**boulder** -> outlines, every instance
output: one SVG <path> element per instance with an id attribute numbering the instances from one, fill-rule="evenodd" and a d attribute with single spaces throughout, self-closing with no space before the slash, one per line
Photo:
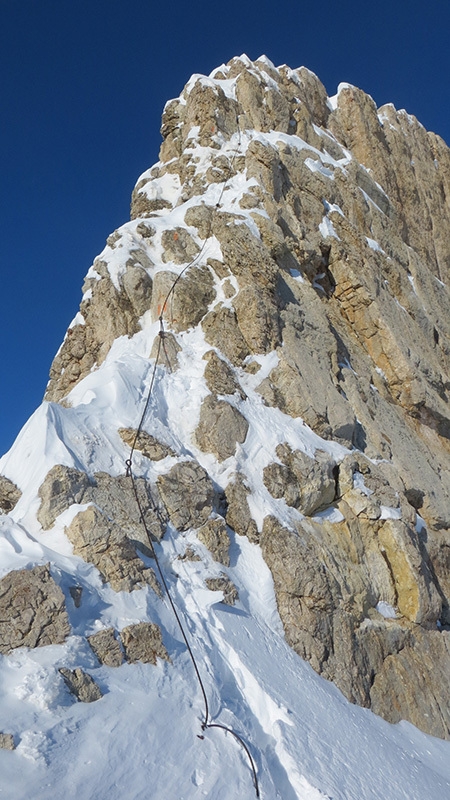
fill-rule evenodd
<path id="1" fill-rule="evenodd" d="M 12 571 L 0 580 L 0 653 L 7 653 L 19 647 L 27 647 L 31 648 L 53 644 L 62 644 L 70 633 L 70 627 L 63 593 L 51 576 L 48 564 L 27 569 Z"/>
<path id="2" fill-rule="evenodd" d="M 204 375 L 207 386 L 211 393 L 215 395 L 231 395 L 238 393 L 245 400 L 245 395 L 235 376 L 233 371 L 225 361 L 216 354 L 215 350 L 210 350 L 203 356 L 207 363 Z"/>
<path id="3" fill-rule="evenodd" d="M 178 227 L 174 229 L 167 229 L 163 231 L 161 239 L 163 250 L 162 260 L 166 263 L 172 262 L 178 265 L 186 264 L 192 261 L 199 252 L 199 248 L 185 228 Z"/>
<path id="4" fill-rule="evenodd" d="M 199 527 L 206 522 L 212 512 L 214 497 L 214 489 L 211 481 L 205 470 L 195 461 L 178 462 L 167 474 L 158 476 L 157 484 L 168 515 L 175 528 L 181 531 Z"/>
<path id="5" fill-rule="evenodd" d="M 202 320 L 202 326 L 206 340 L 211 346 L 215 347 L 222 352 L 225 357 L 234 365 L 241 365 L 245 358 L 250 355 L 250 349 L 238 325 L 235 311 L 225 306 L 218 304 L 215 308 L 206 315 Z"/>
<path id="6" fill-rule="evenodd" d="M 229 526 L 239 535 L 247 536 L 248 540 L 254 543 L 258 541 L 259 536 L 256 523 L 251 515 L 247 499 L 247 497 L 250 491 L 241 473 L 235 473 L 225 490 L 225 495 L 227 504 L 226 521 Z"/>
<path id="7" fill-rule="evenodd" d="M 316 451 L 315 458 L 310 457 L 300 451 L 292 451 L 288 445 L 284 444 L 277 447 L 277 456 L 282 460 L 282 464 L 272 463 L 264 469 L 263 473 L 265 486 L 275 498 L 283 498 L 288 505 L 296 508 L 308 517 L 320 510 L 327 507 L 334 501 L 336 493 L 336 463 L 323 451 Z"/>
<path id="8" fill-rule="evenodd" d="M 60 668 L 59 670 L 69 690 L 80 702 L 89 703 L 97 701 L 101 698 L 103 693 L 98 685 L 90 675 L 86 673 L 80 668 L 73 670 L 65 668 Z"/>
<path id="9" fill-rule="evenodd" d="M 153 461 L 158 461 L 170 456 L 175 456 L 174 451 L 166 444 L 160 441 L 155 437 L 143 430 L 138 431 L 132 428 L 120 428 L 118 432 L 124 443 L 140 452 L 146 457 Z"/>
<path id="10" fill-rule="evenodd" d="M 205 582 L 207 587 L 211 591 L 219 591 L 223 592 L 223 604 L 234 606 L 239 597 L 238 590 L 234 584 L 226 575 L 222 574 L 220 577 L 212 578 L 207 578 Z"/>
<path id="11" fill-rule="evenodd" d="M 0 733 L 0 748 L 7 750 L 14 750 L 16 747 L 13 735 L 8 733 Z"/>
<path id="12" fill-rule="evenodd" d="M 123 663 L 124 657 L 119 641 L 115 637 L 115 633 L 113 628 L 108 628 L 100 631 L 87 637 L 88 642 L 99 661 L 106 666 L 117 667 Z"/>
<path id="13" fill-rule="evenodd" d="M 215 560 L 228 567 L 230 563 L 229 551 L 230 541 L 225 522 L 222 517 L 209 520 L 202 526 L 198 529 L 197 535 L 201 543 L 205 545 Z"/>
<path id="14" fill-rule="evenodd" d="M 222 462 L 236 453 L 237 445 L 244 442 L 248 431 L 248 423 L 244 416 L 233 406 L 224 400 L 219 400 L 213 395 L 208 395 L 203 402 L 201 407 L 199 423 L 195 432 L 195 442 L 202 451 L 213 453 Z"/>
<path id="15" fill-rule="evenodd" d="M 126 660 L 130 663 L 135 663 L 139 661 L 156 665 L 158 657 L 170 662 L 170 658 L 163 643 L 161 631 L 157 624 L 146 622 L 142 622 L 125 627 L 120 634 L 125 653 Z"/>

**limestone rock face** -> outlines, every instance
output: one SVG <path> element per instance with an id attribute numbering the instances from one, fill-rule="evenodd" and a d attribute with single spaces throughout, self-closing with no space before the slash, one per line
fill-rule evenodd
<path id="1" fill-rule="evenodd" d="M 75 503 L 80 504 L 92 503 L 87 508 L 78 512 L 66 529 L 66 533 L 74 548 L 74 553 L 93 563 L 99 570 L 104 579 L 117 591 L 129 591 L 146 583 L 159 593 L 159 587 L 152 569 L 146 568 L 135 548 L 146 555 L 152 556 L 151 546 L 141 520 L 130 478 L 123 476 L 113 477 L 106 473 L 98 473 L 91 479 L 84 473 L 73 468 L 57 465 L 49 471 L 39 491 L 41 503 L 37 516 L 44 529 L 50 528 L 58 515 Z M 136 478 L 134 482 L 141 504 L 147 529 L 155 540 L 161 539 L 164 531 L 166 517 L 156 487 L 151 487 L 144 479 Z"/>
<path id="2" fill-rule="evenodd" d="M 71 631 L 65 605 L 64 595 L 51 576 L 48 566 L 36 566 L 29 570 L 12 571 L 0 580 L 0 653 L 7 653 L 18 647 L 35 647 L 63 643 Z"/>
<path id="3" fill-rule="evenodd" d="M 117 286 L 112 281 L 104 261 L 98 258 L 93 266 L 94 275 L 87 278 L 83 288 L 84 298 L 80 306 L 80 311 L 73 324 L 68 330 L 64 342 L 52 364 L 50 372 L 50 379 L 45 398 L 54 401 L 61 400 L 92 368 L 101 364 L 105 358 L 114 340 L 119 336 L 131 336 L 139 330 L 139 318 L 150 308 L 152 292 L 152 281 L 146 270 L 151 264 L 145 251 L 136 248 L 131 253 L 124 272 Z"/>
<path id="4" fill-rule="evenodd" d="M 392 721 L 405 717 L 415 724 L 432 699 L 435 706 L 444 706 L 448 699 L 447 689 L 437 689 L 431 679 L 431 666 L 422 666 L 425 676 L 421 688 L 408 688 L 416 661 L 432 647 L 439 655 L 437 660 L 447 659 L 446 638 L 433 629 L 441 613 L 441 597 L 430 570 L 430 562 L 415 533 L 399 520 L 372 521 L 364 508 L 356 517 L 349 511 L 340 524 L 299 523 L 296 531 L 288 531 L 273 517 L 266 517 L 261 538 L 263 554 L 273 574 L 279 610 L 289 642 L 299 654 L 308 659 L 316 670 L 334 681 L 351 701 L 374 708 Z M 396 712 L 387 713 L 389 691 L 396 691 L 396 685 L 404 680 L 403 689 L 396 694 Z M 434 721 L 432 729 L 448 736 L 447 724 Z M 412 711 L 419 694 L 421 711 Z M 393 613 L 383 616 L 384 603 Z M 423 694 L 428 679 L 430 684 Z"/>
<path id="5" fill-rule="evenodd" d="M 119 336 L 148 373 L 158 353 L 157 386 L 145 427 L 135 444 L 150 480 L 136 479 L 151 539 L 160 540 L 168 519 L 176 531 L 204 543 L 220 563 L 229 564 L 227 526 L 260 547 L 273 577 L 278 608 L 288 642 L 323 676 L 334 681 L 349 700 L 371 708 L 389 720 L 408 719 L 431 734 L 450 738 L 447 689 L 439 676 L 449 672 L 450 578 L 450 152 L 445 143 L 408 114 L 389 105 L 379 108 L 365 92 L 344 84 L 331 99 L 319 79 L 305 68 L 274 67 L 265 59 L 253 62 L 235 57 L 208 78 L 197 76 L 164 108 L 160 161 L 142 175 L 133 191 L 131 221 L 114 233 L 87 275 L 81 307 L 53 363 L 46 399 L 70 405 L 69 391 L 100 367 Z M 41 485 L 38 519 L 45 531 L 73 504 L 84 504 L 66 530 L 76 552 L 94 563 L 114 588 L 129 590 L 155 580 L 138 554 L 151 555 L 126 479 L 56 465 Z M 0 505 L 6 512 L 15 501 L 14 489 L 0 481 Z M 208 586 L 236 599 L 224 576 L 208 578 Z M 166 441 L 177 442 L 175 454 L 151 426 L 152 417 L 169 429 Z M 128 660 L 137 660 L 139 649 L 121 633 Z M 125 427 L 118 432 L 128 447 L 134 443 L 137 428 Z M 182 422 L 174 422 L 174 398 L 183 395 Z M 164 458 L 178 459 L 168 472 Z"/>
<path id="6" fill-rule="evenodd" d="M 423 721 L 424 717 L 430 718 L 427 727 L 430 734 L 447 739 L 450 728 L 450 692 L 447 680 L 435 680 L 435 674 L 446 675 L 450 650 L 449 631 L 423 631 L 419 630 L 412 634 L 410 646 L 403 648 L 398 654 L 387 656 L 380 671 L 376 676 L 370 692 L 372 709 L 392 723 L 405 719 L 420 728 L 424 727 Z"/>

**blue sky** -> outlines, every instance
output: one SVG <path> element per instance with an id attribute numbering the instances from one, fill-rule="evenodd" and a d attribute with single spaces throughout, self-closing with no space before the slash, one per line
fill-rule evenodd
<path id="1" fill-rule="evenodd" d="M 1 177 L 0 250 L 1 300 L 0 331 L 2 350 L 0 397 L 0 454 L 9 448 L 21 427 L 42 399 L 51 361 L 79 304 L 82 279 L 109 233 L 128 219 L 131 190 L 139 174 L 158 159 L 160 116 L 165 102 L 179 93 L 193 72 L 208 73 L 216 66 L 245 51 L 254 60 L 264 52 L 275 64 L 304 65 L 316 72 L 331 95 L 342 80 L 356 85 L 371 94 L 379 106 L 389 101 L 407 110 L 450 143 L 450 112 L 448 50 L 450 19 L 450 0 L 379 0 L 378 4 L 352 0 L 299 0 L 288 2 L 230 0 L 220 3 L 197 0 L 155 3 L 151 0 L 0 0 L 0 173 Z"/>

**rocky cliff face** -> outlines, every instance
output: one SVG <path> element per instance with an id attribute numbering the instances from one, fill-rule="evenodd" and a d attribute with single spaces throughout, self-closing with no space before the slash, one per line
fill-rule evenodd
<path id="1" fill-rule="evenodd" d="M 46 399 L 68 409 L 89 404 L 90 378 L 99 368 L 110 369 L 133 342 L 152 367 L 157 344 L 142 352 L 146 334 L 158 341 L 158 320 L 162 314 L 165 329 L 154 398 L 137 442 L 148 523 L 157 541 L 168 523 L 209 548 L 217 562 L 228 568 L 230 532 L 256 543 L 272 573 L 278 608 L 288 643 L 322 675 L 335 683 L 350 701 L 370 708 L 392 723 L 404 718 L 437 737 L 450 738 L 449 688 L 440 678 L 450 670 L 450 292 L 450 152 L 445 143 L 408 114 L 389 105 L 380 108 L 362 91 L 346 84 L 330 99 L 319 79 L 306 69 L 275 68 L 267 59 L 252 62 L 242 56 L 208 76 L 193 76 L 179 98 L 165 105 L 160 161 L 140 177 L 132 196 L 131 221 L 115 232 L 87 274 L 81 306 L 53 363 Z M 114 590 L 129 591 L 146 582 L 160 591 L 152 570 L 141 561 L 139 519 L 125 498 L 125 478 L 91 471 L 87 462 L 53 467 L 41 485 L 38 521 L 47 530 L 66 509 L 82 505 L 65 528 L 75 552 L 95 565 Z M 106 434 L 124 456 L 135 435 L 131 419 Z M 20 496 L 15 486 L 5 479 L 3 510 Z M 174 405 L 186 420 L 180 425 Z"/>

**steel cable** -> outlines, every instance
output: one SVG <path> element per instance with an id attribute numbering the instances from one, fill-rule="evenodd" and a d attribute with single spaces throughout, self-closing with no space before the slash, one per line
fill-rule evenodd
<path id="1" fill-rule="evenodd" d="M 229 175 L 223 185 L 218 199 L 212 212 L 207 233 L 201 248 L 195 257 L 183 269 L 174 281 L 164 300 L 159 318 L 160 327 L 158 345 L 150 382 L 145 403 L 126 464 L 126 476 L 130 477 L 133 492 L 139 512 L 140 519 L 147 536 L 155 563 L 168 600 L 195 670 L 196 677 L 202 693 L 204 704 L 204 718 L 201 724 L 202 731 L 213 728 L 220 728 L 226 733 L 230 733 L 243 748 L 249 760 L 251 768 L 253 782 L 257 798 L 260 797 L 259 787 L 255 763 L 248 747 L 242 738 L 232 729 L 218 722 L 210 722 L 210 715 L 207 695 L 195 657 L 160 564 L 144 514 L 133 472 L 133 457 L 143 426 L 155 383 L 157 369 L 165 336 L 164 317 L 170 297 L 172 296 L 178 283 L 186 271 L 199 260 L 211 235 L 213 224 L 214 213 L 219 209 L 222 198 L 228 182 L 231 178 L 236 158 L 241 145 L 241 133 L 238 119 L 238 143 L 230 162 Z M 203 739 L 202 734 L 197 737 Z"/>

